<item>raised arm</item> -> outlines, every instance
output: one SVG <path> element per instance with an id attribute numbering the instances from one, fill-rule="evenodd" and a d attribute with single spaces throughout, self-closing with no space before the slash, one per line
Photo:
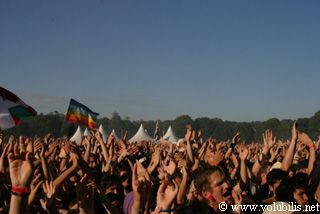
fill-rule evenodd
<path id="1" fill-rule="evenodd" d="M 299 140 L 306 145 L 309 149 L 309 159 L 307 171 L 307 174 L 310 176 L 314 168 L 314 165 L 316 157 L 315 150 L 315 146 L 312 141 L 310 137 L 305 133 L 299 133 Z"/>
<path id="2" fill-rule="evenodd" d="M 16 214 L 29 213 L 28 204 L 28 195 L 30 191 L 30 183 L 32 178 L 33 172 L 33 165 L 30 152 L 25 154 L 26 155 L 19 154 L 16 156 L 11 152 L 8 157 L 9 162 L 9 166 L 10 176 L 12 187 L 12 192 L 10 204 L 9 214 Z"/>
<path id="3" fill-rule="evenodd" d="M 45 157 L 45 145 L 43 145 L 41 149 L 40 155 L 39 155 L 41 160 L 41 164 L 44 175 L 47 180 L 49 180 L 50 179 L 49 174 L 47 163 L 47 161 Z"/>
<path id="4" fill-rule="evenodd" d="M 75 171 L 78 166 L 78 158 L 76 154 L 72 153 L 70 154 L 70 158 L 72 162 L 72 163 L 71 167 L 62 172 L 55 180 L 54 178 L 53 184 L 56 188 L 60 188 L 58 187 L 71 175 L 73 171 Z"/>
<path id="5" fill-rule="evenodd" d="M 247 170 L 247 157 L 249 153 L 248 149 L 243 145 L 241 149 L 240 147 L 240 175 L 242 180 L 244 184 L 248 184 L 249 180 Z"/>
<path id="6" fill-rule="evenodd" d="M 147 169 L 148 173 L 150 174 L 156 169 L 160 162 L 160 149 L 161 148 L 157 147 L 152 155 L 151 161 Z"/>
<path id="7" fill-rule="evenodd" d="M 133 199 L 133 205 L 131 210 L 131 214 L 134 214 L 149 213 L 149 203 L 151 191 L 151 183 L 150 176 L 146 169 L 144 169 L 142 165 L 137 161 L 134 165 L 132 169 L 132 179 Z"/>
<path id="8" fill-rule="evenodd" d="M 48 213 L 53 214 L 59 214 L 59 212 L 56 206 L 56 190 L 55 186 L 54 186 L 52 181 L 48 182 L 49 181 L 45 181 L 42 186 L 43 186 L 43 190 L 46 196 L 46 198 L 45 200 L 41 199 L 40 200 L 41 205 L 43 209 L 47 211 Z"/>
<path id="9" fill-rule="evenodd" d="M 103 156 L 106 163 L 107 161 L 108 163 L 108 152 L 105 144 L 103 140 L 100 132 L 98 131 L 96 131 L 95 136 L 95 137 L 99 143 L 101 147 Z M 108 138 L 108 142 L 112 142 L 111 141 L 113 137 L 113 135 L 110 135 Z"/>
<path id="10" fill-rule="evenodd" d="M 271 130 L 267 130 L 263 133 L 262 138 L 263 136 L 263 146 L 262 151 L 260 155 L 258 155 L 252 168 L 252 174 L 257 178 L 261 169 L 262 165 L 263 164 L 267 161 L 266 159 L 268 154 L 275 144 L 276 140 L 275 136 L 273 139 L 273 134 Z"/>
<path id="11" fill-rule="evenodd" d="M 292 137 L 291 142 L 287 151 L 281 164 L 281 168 L 282 170 L 287 172 L 289 169 L 291 165 L 293 158 L 295 150 L 297 140 L 298 136 L 296 125 L 297 127 L 297 125 L 296 121 L 295 121 L 292 128 Z"/>
<path id="12" fill-rule="evenodd" d="M 202 143 L 201 147 L 198 151 L 198 156 L 199 160 L 203 160 L 207 149 L 208 147 L 209 141 L 211 141 L 214 139 L 210 138 L 208 140 L 203 143 Z"/>
<path id="13" fill-rule="evenodd" d="M 86 138 L 88 137 L 84 137 L 83 141 L 86 147 L 84 158 L 83 158 L 85 162 L 87 162 L 89 164 L 91 149 L 91 145 L 90 141 L 91 139 Z"/>
<path id="14" fill-rule="evenodd" d="M 178 193 L 179 188 L 177 184 L 174 180 L 170 180 L 172 181 L 163 181 L 159 187 L 157 195 L 157 207 L 159 207 L 161 211 L 170 210 L 175 200 Z"/>
<path id="15" fill-rule="evenodd" d="M 236 156 L 232 153 L 231 155 L 231 159 L 234 165 L 234 167 L 230 175 L 230 177 L 232 180 L 235 179 L 237 173 L 239 168 L 239 162 Z"/>
<path id="16" fill-rule="evenodd" d="M 269 161 L 271 163 L 273 163 L 276 159 L 277 156 L 279 152 L 280 146 L 280 144 L 276 145 L 273 149 L 270 149 L 270 156 L 271 154 Z"/>
<path id="17" fill-rule="evenodd" d="M 185 139 L 187 143 L 187 152 L 189 159 L 192 163 L 194 163 L 194 159 L 192 147 L 190 140 L 191 139 L 192 131 L 193 131 L 191 126 L 190 124 L 187 128 L 187 132 L 185 136 Z"/>
<path id="18" fill-rule="evenodd" d="M 182 170 L 182 180 L 180 184 L 178 193 L 177 198 L 177 204 L 180 205 L 182 204 L 185 196 L 186 192 L 187 183 L 188 175 L 187 171 L 185 167 L 182 167 L 181 172 Z"/>

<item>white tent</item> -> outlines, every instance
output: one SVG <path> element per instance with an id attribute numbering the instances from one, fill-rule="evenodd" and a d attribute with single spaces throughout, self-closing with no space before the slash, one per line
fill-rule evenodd
<path id="1" fill-rule="evenodd" d="M 98 129 L 101 134 L 102 134 L 103 140 L 105 143 L 107 139 L 107 135 L 102 125 L 102 123 L 99 127 L 99 129 Z"/>
<path id="2" fill-rule="evenodd" d="M 89 136 L 89 132 L 87 128 L 86 128 L 83 134 L 83 136 Z"/>
<path id="3" fill-rule="evenodd" d="M 83 136 L 80 126 L 79 125 L 76 131 L 72 137 L 71 136 L 70 141 L 76 142 L 76 144 L 80 145 L 81 143 L 82 136 Z"/>
<path id="4" fill-rule="evenodd" d="M 171 125 L 170 125 L 167 131 L 163 137 L 164 140 L 169 141 L 176 144 L 178 140 L 178 139 L 174 133 L 172 129 Z"/>
<path id="5" fill-rule="evenodd" d="M 141 124 L 139 129 L 136 133 L 129 141 L 129 142 L 133 142 L 146 141 L 153 140 L 146 132 L 142 124 Z"/>
<path id="6" fill-rule="evenodd" d="M 119 138 L 116 133 L 114 129 L 113 129 L 111 133 L 109 134 L 112 135 L 112 133 L 115 137 L 115 140 L 118 141 L 119 141 Z"/>

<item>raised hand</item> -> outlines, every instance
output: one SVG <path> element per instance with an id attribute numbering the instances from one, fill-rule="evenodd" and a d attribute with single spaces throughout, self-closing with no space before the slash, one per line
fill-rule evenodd
<path id="1" fill-rule="evenodd" d="M 1 128 L 0 131 L 0 146 L 2 150 L 3 142 L 3 133 L 1 132 Z"/>
<path id="2" fill-rule="evenodd" d="M 202 137 L 202 130 L 200 129 L 197 134 L 198 139 L 201 139 Z"/>
<path id="3" fill-rule="evenodd" d="M 117 143 L 120 148 L 121 150 L 122 148 L 122 150 L 127 148 L 127 143 L 128 133 L 126 130 L 125 133 L 122 139 L 120 139 Z"/>
<path id="4" fill-rule="evenodd" d="M 193 130 L 191 125 L 187 125 L 187 131 L 185 135 L 185 140 L 187 141 L 191 140 Z"/>
<path id="5" fill-rule="evenodd" d="M 10 178 L 11 180 L 12 186 L 18 187 L 21 188 L 29 188 L 33 173 L 33 163 L 31 159 L 31 153 L 26 153 L 23 157 L 22 155 L 16 156 L 12 153 L 10 153 L 8 157 L 9 163 Z"/>
<path id="6" fill-rule="evenodd" d="M 43 146 L 40 140 L 38 139 L 37 139 L 33 142 L 32 139 L 30 139 L 31 143 L 32 141 L 33 143 L 33 149 L 34 153 L 37 153 L 42 147 Z M 46 145 L 48 145 L 47 143 Z M 53 147 L 52 148 L 53 150 Z"/>
<path id="7" fill-rule="evenodd" d="M 174 160 L 170 158 L 168 165 L 163 164 L 165 165 L 163 167 L 164 169 L 168 174 L 172 176 L 174 173 L 177 167 L 177 166 Z"/>
<path id="8" fill-rule="evenodd" d="M 9 153 L 12 147 L 12 143 L 8 144 L 10 143 L 8 143 L 3 150 L 0 158 L 0 172 L 1 174 L 5 174 L 5 169 L 6 171 L 7 165 L 6 160 L 7 156 Z"/>
<path id="9" fill-rule="evenodd" d="M 219 150 L 212 153 L 209 153 L 208 156 L 207 160 L 208 164 L 212 165 L 213 166 L 217 166 L 222 162 L 224 158 L 224 154 Z"/>
<path id="10" fill-rule="evenodd" d="M 46 196 L 46 200 L 40 199 L 40 201 L 42 208 L 50 213 L 58 213 L 56 209 L 56 202 L 55 197 L 56 189 L 52 181 L 48 182 L 49 181 L 45 181 L 42 186 L 43 188 L 43 190 Z"/>
<path id="11" fill-rule="evenodd" d="M 270 129 L 266 130 L 264 134 L 263 135 L 264 144 L 266 145 L 269 150 L 275 145 L 276 141 L 276 137 L 273 138 L 273 134 L 272 130 L 268 130 Z"/>
<path id="12" fill-rule="evenodd" d="M 33 179 L 32 179 L 30 191 L 30 194 L 28 198 L 28 202 L 29 206 L 31 205 L 35 198 L 37 192 L 39 188 L 43 183 L 43 182 L 44 181 L 40 180 L 41 174 L 38 174 L 38 170 L 36 170 L 34 174 L 35 174 L 36 177 Z"/>
<path id="13" fill-rule="evenodd" d="M 25 153 L 26 151 L 26 146 L 25 137 L 23 136 L 19 136 L 19 148 L 21 152 Z"/>
<path id="14" fill-rule="evenodd" d="M 12 143 L 13 145 L 14 141 L 14 136 L 12 135 L 11 134 L 8 140 L 8 144 Z"/>
<path id="15" fill-rule="evenodd" d="M 232 190 L 232 196 L 234 200 L 234 204 L 236 205 L 241 205 L 243 201 L 242 196 L 239 192 L 238 194 L 235 190 Z M 236 213 L 241 214 L 241 211 L 240 206 L 238 206 L 237 209 Z"/>
<path id="16" fill-rule="evenodd" d="M 274 161 L 278 154 L 281 147 L 281 144 L 279 144 L 274 147 L 275 148 L 270 149 L 270 153 L 271 157 L 270 156 L 269 162 L 273 163 L 272 162 Z"/>
<path id="17" fill-rule="evenodd" d="M 307 146 L 309 147 L 314 145 L 312 140 L 311 139 L 306 133 L 302 132 L 298 134 L 298 137 L 300 141 L 301 142 Z"/>
<path id="18" fill-rule="evenodd" d="M 224 141 L 219 142 L 221 143 L 216 144 L 216 149 L 219 150 L 223 150 L 224 148 L 225 146 L 226 148 L 226 142 Z"/>
<path id="19" fill-rule="evenodd" d="M 267 129 L 269 130 L 267 130 L 262 134 L 263 140 L 264 146 L 263 144 L 263 149 L 262 153 L 265 155 L 267 155 L 274 145 L 276 141 L 276 138 L 273 138 L 273 134 L 271 130 Z"/>
<path id="20" fill-rule="evenodd" d="M 67 157 L 68 155 L 65 149 L 65 147 L 61 147 L 59 155 L 60 159 L 61 157 L 62 159 Z M 41 158 L 41 153 L 43 152 L 40 152 L 40 156 Z M 41 149 L 44 150 L 44 149 L 45 148 Z"/>
<path id="21" fill-rule="evenodd" d="M 77 167 L 79 162 L 79 156 L 75 153 L 70 153 L 70 159 L 72 162 L 72 166 L 73 166 Z"/>
<path id="22" fill-rule="evenodd" d="M 14 149 L 14 153 L 10 152 L 8 156 L 9 164 L 10 177 L 12 186 L 12 192 L 10 204 L 9 214 L 13 214 L 28 213 L 28 198 L 23 196 L 29 193 L 29 189 L 31 180 L 33 175 L 33 163 L 31 159 L 31 155 L 29 152 L 25 153 L 20 153 L 17 143 Z"/>
<path id="23" fill-rule="evenodd" d="M 292 127 L 292 139 L 295 140 L 298 138 L 297 123 L 297 121 L 294 121 L 294 123 Z"/>
<path id="24" fill-rule="evenodd" d="M 170 182 L 166 181 L 162 182 L 162 183 L 159 187 L 157 195 L 157 207 L 159 207 L 162 209 L 160 210 L 165 210 L 170 209 L 178 193 L 179 188 L 178 187 L 177 183 L 173 180 Z"/>
<path id="25" fill-rule="evenodd" d="M 149 197 L 151 193 L 151 183 L 150 176 L 146 169 L 142 166 L 140 162 L 136 161 L 132 169 L 132 186 L 134 198 L 134 200 L 132 208 L 132 213 L 136 213 L 137 210 L 144 210 L 148 201 Z"/>
<path id="26" fill-rule="evenodd" d="M 239 156 L 242 161 L 245 161 L 247 159 L 249 152 L 249 150 L 245 147 L 247 146 L 242 145 L 240 148 L 240 152 Z"/>
<path id="27" fill-rule="evenodd" d="M 107 143 L 107 145 L 113 144 L 115 141 L 115 137 L 113 133 L 111 133 L 108 138 Z M 100 138 L 102 138 L 101 134 L 99 131 Z"/>
<path id="28" fill-rule="evenodd" d="M 41 148 L 39 155 L 40 158 L 43 159 L 45 158 L 45 155 L 46 149 L 44 144 Z M 65 151 L 63 149 L 63 148 L 61 150 Z"/>
<path id="29" fill-rule="evenodd" d="M 149 165 L 147 169 L 150 175 L 153 171 L 154 171 L 159 164 L 160 162 L 160 148 L 158 147 L 156 147 L 152 155 L 152 157 Z"/>
<path id="30" fill-rule="evenodd" d="M 95 187 L 94 183 L 90 182 L 89 178 L 87 174 L 84 174 L 84 175 L 81 179 L 77 187 L 77 196 L 79 203 L 79 207 L 80 213 L 94 213 L 94 195 Z"/>
<path id="31" fill-rule="evenodd" d="M 194 141 L 195 141 L 196 137 L 196 132 L 193 130 L 192 129 L 191 139 L 189 140 Z"/>
<path id="32" fill-rule="evenodd" d="M 308 164 L 307 173 L 309 176 L 312 172 L 314 168 L 314 165 L 316 158 L 315 146 L 313 142 L 309 136 L 305 133 L 301 132 L 303 133 L 299 133 L 298 138 L 299 136 L 299 140 L 305 144 L 309 149 L 310 156 L 309 159 Z"/>
<path id="33" fill-rule="evenodd" d="M 234 145 L 238 143 L 240 140 L 240 132 L 238 132 L 233 136 L 232 140 L 232 144 L 234 144 Z"/>
<path id="34" fill-rule="evenodd" d="M 45 181 L 43 184 L 43 188 L 44 192 L 45 193 L 47 198 L 49 199 L 53 197 L 55 194 L 55 190 L 56 190 L 54 185 L 52 181 L 48 182 L 49 181 Z"/>
<path id="35" fill-rule="evenodd" d="M 27 146 L 26 147 L 26 151 L 32 153 L 30 154 L 34 154 L 34 146 L 33 141 L 29 138 L 27 138 L 25 142 L 25 143 Z"/>
<path id="36" fill-rule="evenodd" d="M 177 168 L 182 169 L 182 168 L 186 168 L 187 169 L 188 168 L 188 164 L 187 160 L 182 157 L 180 155 L 176 157 L 177 162 L 178 160 Z"/>

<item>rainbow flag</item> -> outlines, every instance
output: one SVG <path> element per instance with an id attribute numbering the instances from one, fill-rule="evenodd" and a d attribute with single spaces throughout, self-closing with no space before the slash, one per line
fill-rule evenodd
<path id="1" fill-rule="evenodd" d="M 0 130 L 4 130 L 18 125 L 21 124 L 24 119 L 31 116 L 36 116 L 37 112 L 31 107 L 24 102 L 17 96 L 3 87 L 0 87 Z"/>
<path id="2" fill-rule="evenodd" d="M 71 99 L 67 113 L 65 117 L 66 120 L 71 122 L 78 123 L 82 124 L 90 128 L 94 128 L 96 127 L 96 123 L 97 117 L 99 114 L 92 111 L 89 108 L 82 104 L 78 102 L 73 99 Z"/>

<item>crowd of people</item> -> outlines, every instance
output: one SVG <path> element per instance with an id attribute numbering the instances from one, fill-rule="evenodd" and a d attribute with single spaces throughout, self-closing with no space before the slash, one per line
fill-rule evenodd
<path id="1" fill-rule="evenodd" d="M 277 207 L 279 204 L 291 207 L 281 213 L 298 213 L 308 210 L 314 213 L 320 213 L 320 188 L 319 184 L 320 178 L 320 138 L 315 142 L 305 133 L 298 131 L 295 122 L 292 127 L 292 138 L 285 141 L 277 140 L 270 129 L 263 132 L 263 142 L 244 143 L 241 139 L 241 133 L 236 133 L 232 139 L 219 142 L 212 138 L 203 140 L 201 130 L 193 130 L 191 126 L 187 126 L 184 140 L 174 144 L 163 139 L 158 142 L 137 142 L 129 143 L 126 134 L 118 140 L 111 134 L 105 142 L 98 130 L 92 130 L 88 136 L 83 137 L 80 146 L 66 138 L 55 138 L 49 134 L 43 138 L 29 138 L 22 136 L 15 139 L 12 135 L 6 139 L 0 136 L 0 147 L 1 151 L 0 166 L 0 213 L 18 214 L 23 213 L 44 213 L 123 214 L 137 214 L 184 213 L 188 214 L 233 213 L 280 213 Z M 239 207 L 235 209 L 233 205 L 257 205 L 259 209 Z M 265 205 L 273 205 L 274 209 L 262 209 Z M 317 207 L 315 209 L 307 210 L 311 206 Z M 225 205 L 222 211 L 221 204 Z"/>

